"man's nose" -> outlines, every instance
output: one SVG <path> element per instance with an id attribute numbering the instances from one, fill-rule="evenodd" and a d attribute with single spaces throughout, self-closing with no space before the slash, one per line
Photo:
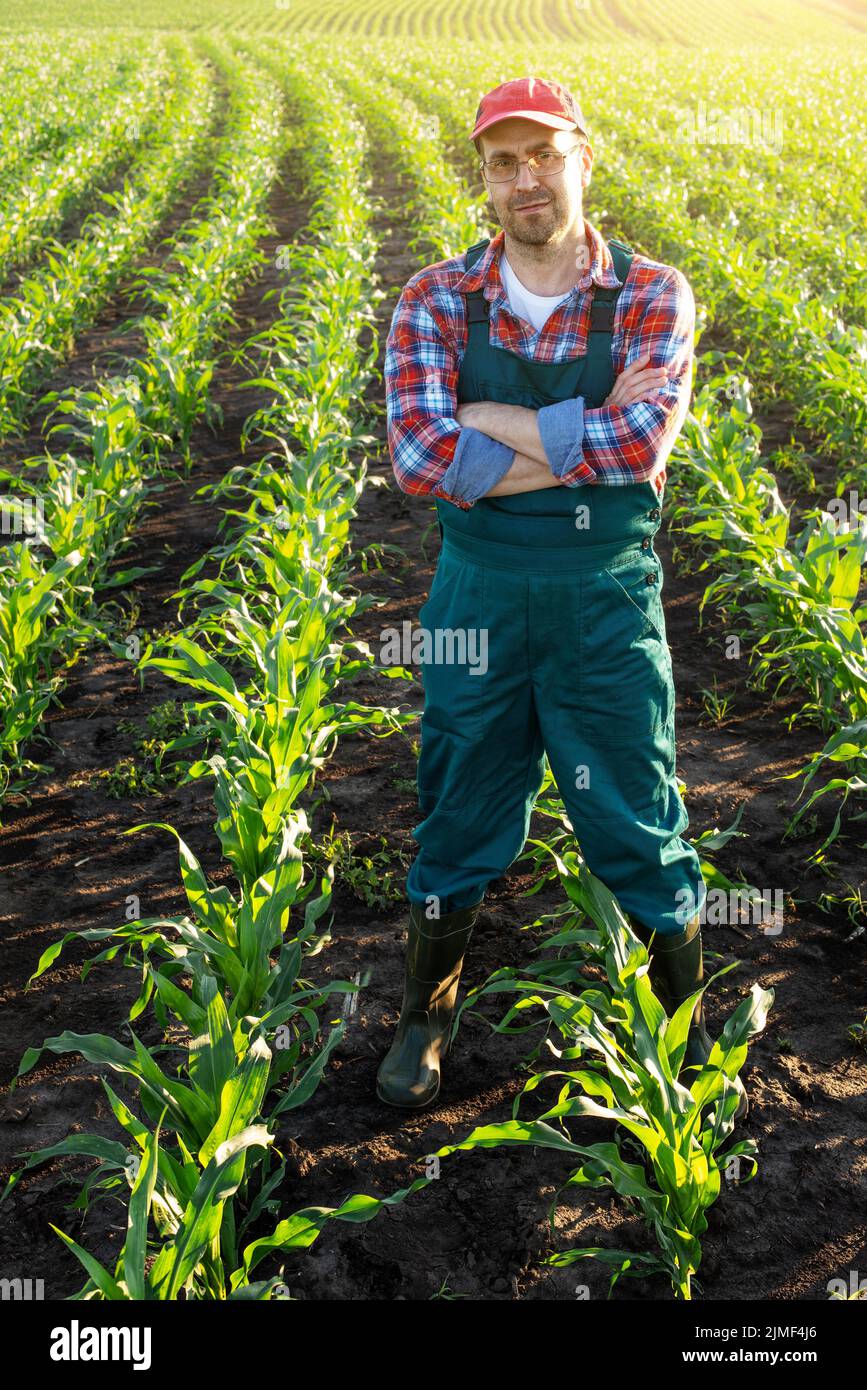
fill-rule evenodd
<path id="1" fill-rule="evenodd" d="M 537 175 L 531 172 L 528 164 L 524 163 L 519 166 L 518 174 L 513 186 L 522 191 L 527 191 L 536 189 L 541 186 Z"/>

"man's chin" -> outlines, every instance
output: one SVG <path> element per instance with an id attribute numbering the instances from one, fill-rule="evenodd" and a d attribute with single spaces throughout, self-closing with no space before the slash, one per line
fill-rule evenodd
<path id="1" fill-rule="evenodd" d="M 547 218 L 544 222 L 539 221 L 534 225 L 530 225 L 528 221 L 509 221 L 505 226 L 513 240 L 519 243 L 530 245 L 544 245 L 553 239 L 558 229 L 556 225 Z"/>

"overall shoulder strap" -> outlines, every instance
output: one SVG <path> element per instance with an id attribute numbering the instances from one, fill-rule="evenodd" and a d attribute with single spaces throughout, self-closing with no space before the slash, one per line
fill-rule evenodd
<path id="1" fill-rule="evenodd" d="M 464 265 L 465 269 L 469 269 L 481 256 L 490 243 L 490 238 L 484 238 L 467 249 L 464 255 Z"/>
<path id="2" fill-rule="evenodd" d="M 596 288 L 592 299 L 590 332 L 611 334 L 616 304 L 628 274 L 634 254 L 632 248 L 616 239 L 611 239 L 608 243 L 621 286 L 607 289 Z M 489 306 L 481 290 L 466 294 L 468 324 L 488 319 Z M 490 237 L 472 245 L 464 254 L 464 265 L 467 270 L 481 257 L 490 242 Z"/>
<path id="3" fill-rule="evenodd" d="M 617 275 L 622 282 L 620 286 L 606 289 L 595 287 L 591 306 L 591 319 L 589 332 L 611 334 L 617 300 L 623 289 L 632 261 L 634 252 L 627 244 L 611 238 L 608 242 Z"/>
<path id="4" fill-rule="evenodd" d="M 476 291 L 466 294 L 468 324 L 487 320 L 489 309 L 488 303 L 481 291 Z M 464 254 L 464 268 L 469 269 L 483 254 L 490 242 L 490 238 L 486 238 L 469 247 Z"/>

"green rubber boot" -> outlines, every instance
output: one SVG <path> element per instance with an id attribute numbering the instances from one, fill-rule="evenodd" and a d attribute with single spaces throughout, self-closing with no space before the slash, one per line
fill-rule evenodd
<path id="1" fill-rule="evenodd" d="M 390 1105 L 411 1109 L 421 1109 L 435 1100 L 440 1087 L 440 1063 L 448 1053 L 449 1034 L 463 961 L 481 905 L 481 898 L 478 904 L 443 915 L 440 919 L 428 919 L 421 904 L 410 903 L 403 1003 L 394 1041 L 377 1072 L 377 1097 Z"/>
<path id="2" fill-rule="evenodd" d="M 654 989 L 670 1018 L 682 1002 L 703 984 L 703 963 L 700 918 L 696 916 L 688 922 L 683 932 L 673 935 L 656 935 L 652 950 L 649 973 Z M 688 1035 L 682 1067 L 701 1066 L 708 1060 L 713 1044 L 705 1025 L 703 999 L 698 999 Z M 749 1111 L 749 1101 L 743 1082 L 737 1076 L 733 1082 L 740 1096 L 735 1119 L 743 1119 Z M 651 933 L 630 917 L 630 922 L 635 933 L 649 949 Z"/>

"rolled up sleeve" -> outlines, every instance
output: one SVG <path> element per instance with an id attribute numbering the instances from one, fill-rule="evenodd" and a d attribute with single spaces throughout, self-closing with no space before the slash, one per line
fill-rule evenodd
<path id="1" fill-rule="evenodd" d="M 452 462 L 443 477 L 440 488 L 434 489 L 434 494 L 452 500 L 456 498 L 471 503 L 486 495 L 510 468 L 514 459 L 514 450 L 470 426 L 464 426 L 461 430 Z"/>
<path id="2" fill-rule="evenodd" d="M 470 427 L 462 427 L 455 416 L 458 369 L 456 348 L 411 280 L 403 291 L 394 312 L 386 344 L 384 370 L 389 454 L 398 488 L 409 494 L 438 496 L 467 510 L 509 470 L 515 451 Z"/>
<path id="3" fill-rule="evenodd" d="M 551 471 L 558 478 L 571 475 L 582 463 L 582 446 L 584 434 L 584 418 L 585 404 L 583 396 L 576 396 L 539 409 L 537 419 L 542 442 Z M 586 473 L 592 477 L 592 471 L 584 465 Z M 570 486 L 576 484 L 570 476 Z"/>

